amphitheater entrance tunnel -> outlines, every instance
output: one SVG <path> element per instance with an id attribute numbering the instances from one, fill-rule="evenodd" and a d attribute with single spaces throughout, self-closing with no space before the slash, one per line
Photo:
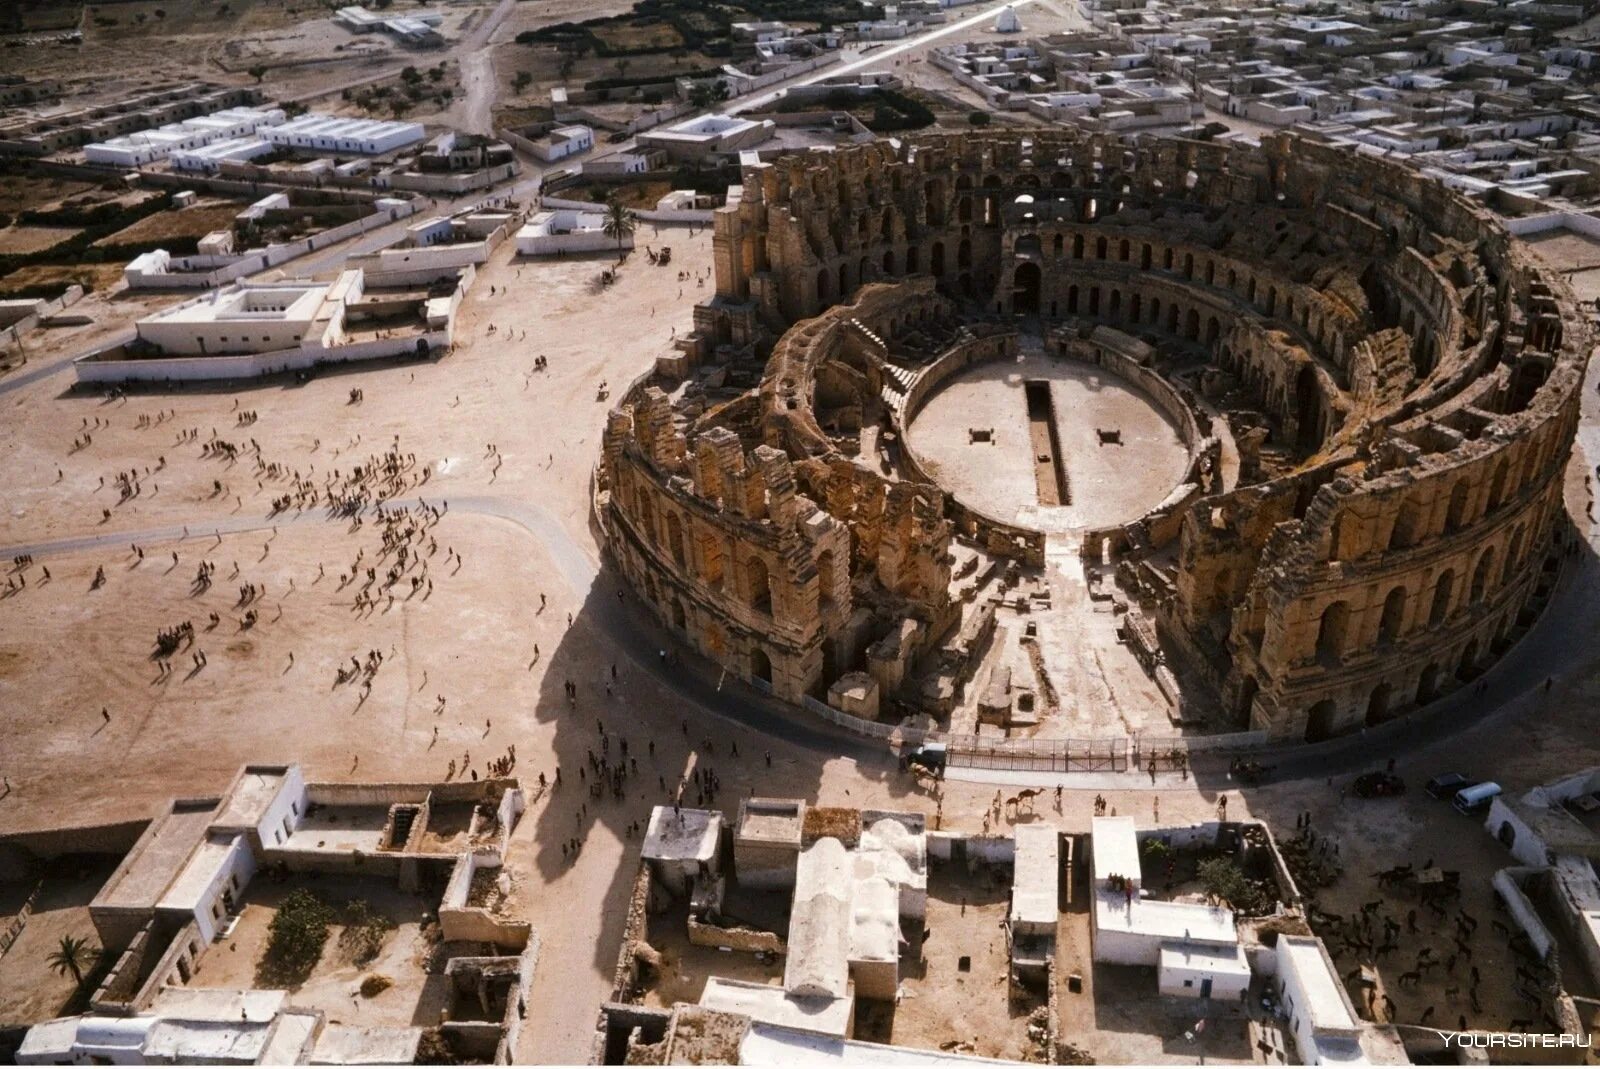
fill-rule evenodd
<path id="1" fill-rule="evenodd" d="M 1014 277 L 1013 312 L 1020 315 L 1035 315 L 1039 313 L 1042 287 L 1042 272 L 1038 264 L 1025 261 L 1016 267 Z"/>

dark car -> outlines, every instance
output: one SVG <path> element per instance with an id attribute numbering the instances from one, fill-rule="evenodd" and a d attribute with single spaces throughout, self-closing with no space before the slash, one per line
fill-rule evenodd
<path id="1" fill-rule="evenodd" d="M 1439 800 L 1449 800 L 1462 790 L 1473 785 L 1477 782 L 1458 772 L 1451 772 L 1434 777 L 1426 783 L 1425 790 L 1432 797 Z"/>

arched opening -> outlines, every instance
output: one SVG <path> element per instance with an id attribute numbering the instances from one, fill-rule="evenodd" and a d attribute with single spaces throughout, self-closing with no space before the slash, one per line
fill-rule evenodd
<path id="1" fill-rule="evenodd" d="M 1198 311 L 1192 308 L 1187 313 L 1185 319 L 1184 336 L 1191 340 L 1199 340 L 1200 323 Z"/>
<path id="2" fill-rule="evenodd" d="M 1487 591 L 1487 587 L 1495 557 L 1495 552 L 1492 546 L 1483 551 L 1474 570 L 1470 586 L 1470 601 L 1475 604 L 1482 601 Z"/>
<path id="3" fill-rule="evenodd" d="M 771 599 L 769 571 L 763 560 L 758 557 L 751 557 L 746 566 L 746 586 L 748 603 L 753 609 L 771 614 Z"/>
<path id="4" fill-rule="evenodd" d="M 1308 713 L 1304 739 L 1307 743 L 1314 743 L 1331 738 L 1335 732 L 1336 704 L 1331 700 L 1322 700 L 1312 706 Z"/>
<path id="5" fill-rule="evenodd" d="M 880 230 L 880 237 L 885 240 L 891 239 L 893 232 L 893 215 L 891 209 L 885 208 L 881 217 Z"/>
<path id="6" fill-rule="evenodd" d="M 684 542 L 682 523 L 678 515 L 674 512 L 667 512 L 666 520 L 669 550 L 674 561 L 681 569 L 687 564 Z"/>
<path id="7" fill-rule="evenodd" d="M 883 255 L 882 262 L 882 270 L 885 276 L 892 276 L 894 272 L 894 254 L 893 250 L 886 250 Z"/>
<path id="8" fill-rule="evenodd" d="M 1042 272 L 1037 264 L 1029 262 L 1017 265 L 1014 276 L 1013 311 L 1017 314 L 1037 314 L 1040 309 L 1040 296 L 1042 285 Z"/>
<path id="9" fill-rule="evenodd" d="M 1449 534 L 1456 532 L 1464 525 L 1466 518 L 1468 495 L 1468 488 L 1464 479 L 1457 481 L 1451 490 L 1447 510 L 1444 533 Z"/>
<path id="10" fill-rule="evenodd" d="M 1068 314 L 1074 315 L 1078 313 L 1079 291 L 1077 285 L 1073 285 L 1068 287 L 1067 300 L 1067 308 Z"/>
<path id="11" fill-rule="evenodd" d="M 1477 639 L 1471 639 L 1463 648 L 1457 668 L 1457 677 L 1462 680 L 1469 680 L 1477 676 L 1478 644 Z"/>
<path id="12" fill-rule="evenodd" d="M 1372 726 L 1380 723 L 1389 717 L 1392 688 L 1389 683 L 1381 683 L 1372 689 L 1370 696 L 1365 717 L 1365 725 Z"/>
<path id="13" fill-rule="evenodd" d="M 1318 448 L 1322 442 L 1321 423 L 1322 401 L 1314 366 L 1306 363 L 1296 376 L 1296 396 L 1297 444 L 1302 451 L 1311 452 Z"/>
<path id="14" fill-rule="evenodd" d="M 834 594 L 836 587 L 835 558 L 832 550 L 820 553 L 816 561 L 818 576 L 820 602 L 825 606 L 831 605 L 834 600 Z"/>
<path id="15" fill-rule="evenodd" d="M 671 605 L 672 626 L 681 631 L 687 631 L 685 611 L 681 600 L 677 598 L 673 598 Z"/>
<path id="16" fill-rule="evenodd" d="M 1411 500 L 1407 500 L 1402 503 L 1390 535 L 1388 548 L 1391 550 L 1408 548 L 1416 544 L 1420 534 L 1421 520 L 1421 511 L 1419 506 Z"/>
<path id="17" fill-rule="evenodd" d="M 703 534 L 699 538 L 699 554 L 702 565 L 702 575 L 707 585 L 714 590 L 721 590 L 724 583 L 724 560 L 720 540 L 714 536 Z"/>
<path id="18" fill-rule="evenodd" d="M 916 245 L 908 248 L 906 255 L 906 273 L 911 274 L 917 273 L 920 269 L 920 258 L 919 249 Z"/>
<path id="19" fill-rule="evenodd" d="M 758 647 L 751 651 L 750 658 L 750 667 L 751 677 L 769 684 L 772 680 L 772 664 L 768 655 Z"/>
<path id="20" fill-rule="evenodd" d="M 1397 640 L 1403 627 L 1407 596 L 1406 588 L 1397 585 L 1385 598 L 1378 628 L 1378 638 L 1380 642 L 1391 643 Z"/>
<path id="21" fill-rule="evenodd" d="M 1420 706 L 1431 702 L 1437 698 L 1439 692 L 1438 679 L 1440 670 L 1438 665 L 1429 665 L 1420 675 L 1415 699 Z"/>
<path id="22" fill-rule="evenodd" d="M 1508 821 L 1504 821 L 1497 830 L 1496 837 L 1501 844 L 1509 850 L 1514 847 L 1516 840 L 1516 828 Z"/>
<path id="23" fill-rule="evenodd" d="M 851 288 L 849 277 L 847 264 L 840 264 L 838 271 L 838 292 L 841 299 L 847 296 Z"/>
<path id="24" fill-rule="evenodd" d="M 1429 615 L 1429 626 L 1436 626 L 1443 622 L 1450 610 L 1454 579 L 1452 571 L 1447 570 L 1436 580 Z"/>
<path id="25" fill-rule="evenodd" d="M 1508 550 L 1503 564 L 1500 585 L 1504 585 L 1511 580 L 1522 552 L 1522 547 L 1524 536 L 1524 530 L 1519 527 L 1513 534 L 1508 546 Z"/>
<path id="26" fill-rule="evenodd" d="M 819 304 L 826 304 L 829 300 L 829 274 L 825 268 L 818 271 L 816 277 L 816 293 Z"/>
<path id="27" fill-rule="evenodd" d="M 964 239 L 958 244 L 957 261 L 957 266 L 963 268 L 970 267 L 972 258 L 970 241 Z"/>
<path id="28" fill-rule="evenodd" d="M 1248 727 L 1252 719 L 1254 702 L 1259 692 L 1259 685 L 1254 675 L 1246 676 L 1240 686 L 1236 708 L 1236 715 L 1239 723 Z"/>
<path id="29" fill-rule="evenodd" d="M 1497 463 L 1491 476 L 1489 496 L 1487 510 L 1492 511 L 1500 507 L 1504 500 L 1508 470 L 1506 459 L 1502 458 Z"/>
<path id="30" fill-rule="evenodd" d="M 945 254 L 944 243 L 935 241 L 931 250 L 931 273 L 936 277 L 943 277 L 945 270 Z"/>
<path id="31" fill-rule="evenodd" d="M 1319 625 L 1316 647 L 1318 658 L 1336 660 L 1342 656 L 1345 647 L 1346 633 L 1349 617 L 1349 609 L 1347 603 L 1341 600 L 1328 605 L 1323 611 Z"/>

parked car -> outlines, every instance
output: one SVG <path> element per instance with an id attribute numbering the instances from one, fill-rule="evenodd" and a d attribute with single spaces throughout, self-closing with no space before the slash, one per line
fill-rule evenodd
<path id="1" fill-rule="evenodd" d="M 1426 792 L 1432 797 L 1439 800 L 1450 800 L 1463 789 L 1475 785 L 1478 781 L 1473 780 L 1458 772 L 1451 772 L 1431 778 L 1425 786 Z"/>
<path id="2" fill-rule="evenodd" d="M 1495 797 L 1501 793 L 1501 787 L 1495 782 L 1484 782 L 1464 789 L 1455 795 L 1453 802 L 1454 807 L 1463 814 L 1472 815 L 1487 809 Z"/>

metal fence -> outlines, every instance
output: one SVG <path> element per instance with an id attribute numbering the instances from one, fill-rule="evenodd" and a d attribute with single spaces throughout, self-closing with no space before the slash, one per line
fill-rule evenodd
<path id="1" fill-rule="evenodd" d="M 989 769 L 1056 772 L 1145 770 L 1153 764 L 1157 771 L 1172 771 L 1186 767 L 1194 753 L 1244 752 L 1267 743 L 1266 732 L 1244 732 L 1218 735 L 1181 737 L 1112 736 L 1097 738 L 1032 739 L 1004 739 L 920 729 L 866 720 L 838 710 L 808 695 L 801 702 L 803 708 L 825 720 L 861 736 L 885 740 L 890 749 L 902 751 L 925 743 L 945 743 L 950 766 Z M 752 680 L 762 692 L 770 693 L 770 687 L 759 680 Z"/>

